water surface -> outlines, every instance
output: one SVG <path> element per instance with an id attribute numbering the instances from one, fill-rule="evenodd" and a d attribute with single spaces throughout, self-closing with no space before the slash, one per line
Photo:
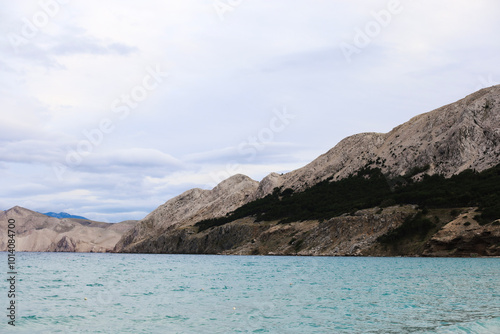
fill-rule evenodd
<path id="1" fill-rule="evenodd" d="M 15 332 L 24 333 L 434 333 L 500 333 L 500 259 L 407 258 L 295 257 L 176 255 L 46 253 L 18 253 L 17 263 L 20 281 L 17 287 L 20 291 Z M 4 314 L 0 332 L 11 331 Z M 7 294 L 4 288 L 1 305 L 7 306 Z M 7 263 L 7 253 L 0 253 Z"/>

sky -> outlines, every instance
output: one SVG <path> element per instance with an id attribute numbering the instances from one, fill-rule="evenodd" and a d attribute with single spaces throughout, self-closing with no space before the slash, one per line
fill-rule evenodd
<path id="1" fill-rule="evenodd" d="M 350 135 L 363 132 L 386 132 L 417 115 L 456 101 L 477 90 L 500 83 L 500 2 L 496 0 L 388 1 L 368 0 L 172 0 L 168 1 L 94 0 L 0 0 L 0 209 L 5 210 L 17 205 L 39 212 L 67 212 L 100 221 L 113 222 L 142 218 L 169 199 L 193 187 L 209 189 L 233 174 L 241 173 L 259 181 L 271 172 L 283 173 L 302 167 Z"/>

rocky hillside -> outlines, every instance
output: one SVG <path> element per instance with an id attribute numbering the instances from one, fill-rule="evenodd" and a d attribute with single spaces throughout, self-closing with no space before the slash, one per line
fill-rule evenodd
<path id="1" fill-rule="evenodd" d="M 282 175 L 271 173 L 259 183 L 241 175 L 231 177 L 212 190 L 194 189 L 170 200 L 150 214 L 120 240 L 114 251 L 121 252 L 212 253 L 230 253 L 237 252 L 265 254 L 269 253 L 286 254 L 292 253 L 316 255 L 393 254 L 395 248 L 380 248 L 380 242 L 375 242 L 378 237 L 405 224 L 406 218 L 415 216 L 417 211 L 410 213 L 406 208 L 388 213 L 345 212 L 341 217 L 318 221 L 281 224 L 277 221 L 256 223 L 251 216 L 203 231 L 193 226 L 198 222 L 213 218 L 222 217 L 249 202 L 262 199 L 278 188 L 301 192 L 325 180 L 339 181 L 366 167 L 379 168 L 389 180 L 395 180 L 399 177 L 411 175 L 413 180 L 420 180 L 424 174 L 439 174 L 449 177 L 468 169 L 482 171 L 500 164 L 500 86 L 494 86 L 474 93 L 459 101 L 415 117 L 386 134 L 368 133 L 354 135 L 343 140 L 331 150 L 301 169 Z M 412 241 L 416 249 L 407 249 L 405 254 L 421 255 L 427 248 L 427 255 L 435 254 L 428 244 L 425 248 L 423 242 L 429 242 L 430 234 Z M 447 215 L 425 232 L 436 233 L 456 216 Z M 477 251 L 482 255 L 496 254 L 496 248 L 488 242 L 486 246 Z M 433 249 L 438 249 L 439 235 L 435 236 Z M 268 237 L 275 241 L 272 247 L 265 241 Z M 499 225 L 490 225 L 495 232 Z M 330 235 L 330 239 L 324 237 L 323 233 Z M 268 246 L 256 248 L 263 243 Z M 375 212 L 386 209 L 375 208 Z"/>
<path id="2" fill-rule="evenodd" d="M 415 207 L 408 206 L 403 208 L 397 207 L 387 208 L 383 210 L 362 210 L 351 216 L 336 217 L 326 221 L 306 221 L 287 224 L 279 224 L 275 222 L 257 222 L 251 217 L 242 219 L 198 233 L 197 229 L 192 226 L 172 229 L 165 233 L 142 242 L 131 245 L 124 250 L 125 252 L 144 253 L 176 253 L 201 254 L 272 255 L 364 255 L 364 251 L 376 243 L 378 237 L 399 226 L 403 223 L 404 219 L 415 212 Z"/>
<path id="3" fill-rule="evenodd" d="M 131 245 L 122 251 L 134 253 L 205 254 L 246 255 L 292 255 L 315 256 L 448 256 L 460 257 L 481 256 L 500 256 L 500 226 L 499 222 L 483 226 L 473 219 L 476 208 L 462 208 L 460 216 L 455 216 L 453 210 L 432 210 L 427 216 L 431 220 L 439 219 L 432 229 L 424 234 L 418 233 L 418 228 L 410 235 L 399 238 L 393 242 L 380 240 L 385 236 L 409 224 L 419 212 L 416 206 L 408 205 L 403 207 L 398 206 L 360 210 L 350 215 L 345 215 L 322 221 L 304 221 L 285 224 L 275 222 L 255 222 L 254 218 L 249 217 L 199 232 L 192 226 L 181 228 L 173 228 L 167 232 L 139 243 Z"/>
<path id="4" fill-rule="evenodd" d="M 253 195 L 257 190 L 259 183 L 243 175 L 235 175 L 222 182 L 212 190 L 193 189 L 187 191 L 163 204 L 147 216 L 141 221 L 122 238 L 116 246 L 116 250 L 121 251 L 134 245 L 152 239 L 166 231 L 174 225 L 189 226 L 201 220 L 223 216 L 250 201 Z"/>
<path id="5" fill-rule="evenodd" d="M 129 221 L 113 224 L 70 218 L 58 219 L 17 206 L 5 211 L 0 211 L 0 251 L 7 251 L 7 221 L 13 218 L 16 222 L 16 251 L 49 252 L 106 252 L 111 251 L 122 236 L 125 233 L 135 225 L 137 221 Z"/>
<path id="6" fill-rule="evenodd" d="M 477 208 L 469 208 L 456 217 L 431 237 L 423 254 L 429 256 L 468 256 L 471 254 L 500 256 L 500 220 L 492 224 L 482 225 L 473 218 L 477 216 Z"/>
<path id="7" fill-rule="evenodd" d="M 417 116 L 387 133 L 364 133 L 347 137 L 329 151 L 301 169 L 282 175 L 273 173 L 262 180 L 255 198 L 260 198 L 271 192 L 276 187 L 288 188 L 302 190 L 333 175 L 335 179 L 341 179 L 367 165 L 381 167 L 383 172 L 393 176 L 406 174 L 414 167 L 430 166 L 426 174 L 442 174 L 450 176 L 468 168 L 480 171 L 494 166 L 500 162 L 500 85 L 483 89 L 456 102 Z"/>

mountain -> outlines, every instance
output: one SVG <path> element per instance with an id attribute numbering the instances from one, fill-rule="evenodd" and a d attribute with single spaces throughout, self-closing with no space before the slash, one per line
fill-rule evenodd
<path id="1" fill-rule="evenodd" d="M 341 179 L 366 166 L 380 167 L 384 173 L 393 176 L 404 175 L 416 167 L 430 166 L 425 174 L 442 174 L 448 177 L 467 169 L 480 171 L 494 166 L 500 162 L 500 84 L 474 93 L 456 102 L 417 116 L 387 133 L 364 133 L 347 137 L 329 151 L 304 167 L 281 176 L 275 173 L 269 175 L 261 183 L 254 198 L 260 198 L 272 192 L 275 187 L 281 187 L 302 190 L 332 176 L 336 179 Z"/>
<path id="2" fill-rule="evenodd" d="M 136 221 L 127 221 L 114 224 L 91 221 L 86 219 L 64 218 L 61 219 L 49 216 L 17 206 L 5 211 L 0 211 L 0 251 L 7 251 L 7 222 L 10 218 L 15 220 L 15 229 L 16 251 L 23 251 L 48 252 L 52 251 L 63 252 L 107 252 L 111 251 L 122 236 L 125 233 L 135 225 Z"/>
<path id="3" fill-rule="evenodd" d="M 241 174 L 224 181 L 212 190 L 193 189 L 166 202 L 125 234 L 115 247 L 116 252 L 251 254 L 352 255 L 439 255 L 468 256 L 472 254 L 485 255 L 500 255 L 500 230 L 496 206 L 499 189 L 489 187 L 489 182 L 495 186 L 500 183 L 497 179 L 497 169 L 488 170 L 500 164 L 500 86 L 493 86 L 474 93 L 456 102 L 417 116 L 387 133 L 363 133 L 346 138 L 329 151 L 302 168 L 283 175 L 272 173 L 258 183 Z M 457 221 L 464 223 L 463 228 L 452 228 Z M 466 215 L 468 220 L 462 222 L 459 215 Z M 475 188 L 475 193 L 459 185 Z M 364 194 L 366 188 L 372 193 Z M 477 183 L 466 183 L 470 179 Z"/>
<path id="4" fill-rule="evenodd" d="M 61 219 L 66 218 L 71 218 L 89 220 L 86 218 L 81 216 L 73 215 L 70 214 L 65 212 L 56 213 L 54 212 L 49 212 L 45 213 L 41 213 L 43 214 L 50 217 L 53 217 Z"/>
<path id="5" fill-rule="evenodd" d="M 259 183 L 244 175 L 238 174 L 223 181 L 212 190 L 203 190 L 198 188 L 187 191 L 163 204 L 147 216 L 132 229 L 123 236 L 115 248 L 121 250 L 139 242 L 147 241 L 152 239 L 156 236 L 171 230 L 173 226 L 178 225 L 189 226 L 201 220 L 223 216 L 251 200 L 252 196 L 257 190 Z"/>

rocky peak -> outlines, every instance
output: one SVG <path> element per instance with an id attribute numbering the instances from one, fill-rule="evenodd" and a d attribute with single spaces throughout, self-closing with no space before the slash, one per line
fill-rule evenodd
<path id="1" fill-rule="evenodd" d="M 223 181 L 211 190 L 194 189 L 189 190 L 178 196 L 171 199 L 156 209 L 136 225 L 136 227 L 128 232 L 117 245 L 115 249 L 121 251 L 129 245 L 146 239 L 152 236 L 162 233 L 172 226 L 180 224 L 187 226 L 191 225 L 201 220 L 223 216 L 251 200 L 260 183 L 242 174 L 237 174 Z"/>
<path id="2" fill-rule="evenodd" d="M 14 206 L 14 207 L 4 211 L 4 215 L 5 215 L 10 218 L 24 218 L 29 216 L 36 215 L 45 216 L 43 215 L 38 213 L 22 207 L 18 206 Z"/>
<path id="3" fill-rule="evenodd" d="M 448 177 L 469 168 L 479 171 L 492 167 L 500 162 L 500 85 L 483 89 L 456 102 L 417 116 L 398 126 L 388 133 L 362 133 L 345 138 L 333 148 L 304 167 L 279 177 L 273 174 L 264 179 L 265 184 L 260 186 L 255 198 L 263 197 L 271 192 L 275 186 L 303 190 L 331 176 L 337 179 L 341 179 L 366 166 L 379 167 L 386 173 L 394 176 L 403 175 L 415 167 L 429 166 L 427 174 L 443 174 Z"/>
<path id="4" fill-rule="evenodd" d="M 222 195 L 229 192 L 235 192 L 233 191 L 243 190 L 248 187 L 253 187 L 256 183 L 256 181 L 245 175 L 241 174 L 236 174 L 221 182 L 212 190 L 213 194 Z"/>
<path id="5" fill-rule="evenodd" d="M 268 194 L 272 192 L 274 188 L 279 187 L 281 187 L 283 180 L 282 175 L 273 172 L 265 177 L 259 184 L 259 186 L 256 192 L 253 196 L 253 199 L 261 198 Z"/>

